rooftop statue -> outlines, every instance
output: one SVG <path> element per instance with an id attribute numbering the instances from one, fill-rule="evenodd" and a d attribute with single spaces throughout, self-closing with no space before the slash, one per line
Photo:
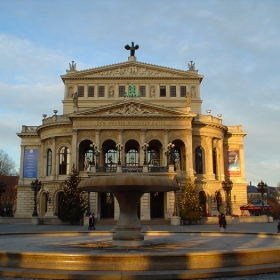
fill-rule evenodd
<path id="1" fill-rule="evenodd" d="M 134 42 L 132 42 L 130 47 L 127 43 L 127 45 L 125 47 L 126 50 L 130 50 L 130 56 L 135 56 L 135 49 L 136 51 L 139 47 L 139 45 L 135 45 L 134 47 Z"/>

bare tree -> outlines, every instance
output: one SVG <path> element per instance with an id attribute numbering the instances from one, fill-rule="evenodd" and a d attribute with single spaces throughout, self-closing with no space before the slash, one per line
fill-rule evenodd
<path id="1" fill-rule="evenodd" d="M 0 153 L 0 175 L 15 175 L 17 173 L 15 169 L 15 162 L 9 157 L 7 153 L 5 153 L 1 148 Z"/>

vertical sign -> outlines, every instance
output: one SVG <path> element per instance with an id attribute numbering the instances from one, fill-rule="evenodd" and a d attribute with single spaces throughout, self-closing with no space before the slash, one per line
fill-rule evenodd
<path id="1" fill-rule="evenodd" d="M 239 150 L 228 150 L 228 176 L 240 176 L 241 172 L 240 171 L 240 163 Z"/>
<path id="2" fill-rule="evenodd" d="M 37 174 L 38 158 L 38 150 L 30 149 L 25 149 L 24 154 L 23 173 L 23 178 L 37 178 Z"/>

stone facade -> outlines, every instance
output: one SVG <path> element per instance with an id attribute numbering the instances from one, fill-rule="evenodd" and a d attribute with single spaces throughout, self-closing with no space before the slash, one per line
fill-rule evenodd
<path id="1" fill-rule="evenodd" d="M 61 77 L 65 87 L 63 102 L 63 115 L 58 115 L 56 110 L 51 118 L 43 115 L 42 125 L 36 126 L 24 126 L 18 135 L 21 139 L 21 163 L 16 217 L 31 217 L 34 205 L 33 200 L 33 193 L 30 187 L 31 182 L 37 177 L 43 184 L 38 196 L 38 216 L 54 218 L 59 210 L 59 201 L 63 183 L 74 163 L 83 179 L 92 176 L 102 176 L 118 172 L 145 172 L 153 176 L 165 176 L 176 180 L 181 187 L 189 176 L 195 181 L 205 214 L 215 214 L 226 209 L 226 194 L 222 187 L 222 181 L 231 180 L 233 184 L 230 209 L 233 214 L 240 214 L 239 207 L 247 203 L 243 139 L 246 134 L 241 125 L 227 126 L 222 123 L 222 116 L 213 117 L 209 109 L 204 116 L 201 112 L 200 84 L 203 79 L 192 63 L 186 71 L 138 62 L 135 57 L 129 57 L 127 62 L 80 71 L 76 71 L 76 64 L 72 63 L 69 70 Z M 155 218 L 170 219 L 174 212 L 174 192 L 146 194 L 142 197 L 139 207 L 139 219 L 148 220 Z M 110 194 L 89 193 L 90 211 L 95 213 L 96 219 L 118 218 L 119 210 L 117 200 Z"/>

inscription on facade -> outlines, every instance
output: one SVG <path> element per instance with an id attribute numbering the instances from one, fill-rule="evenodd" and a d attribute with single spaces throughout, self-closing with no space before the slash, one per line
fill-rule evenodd
<path id="1" fill-rule="evenodd" d="M 141 126 L 155 126 L 153 125 L 162 126 L 166 124 L 166 122 L 164 121 L 158 121 L 140 120 L 117 120 L 115 121 L 97 121 L 97 125 L 104 126 Z"/>

